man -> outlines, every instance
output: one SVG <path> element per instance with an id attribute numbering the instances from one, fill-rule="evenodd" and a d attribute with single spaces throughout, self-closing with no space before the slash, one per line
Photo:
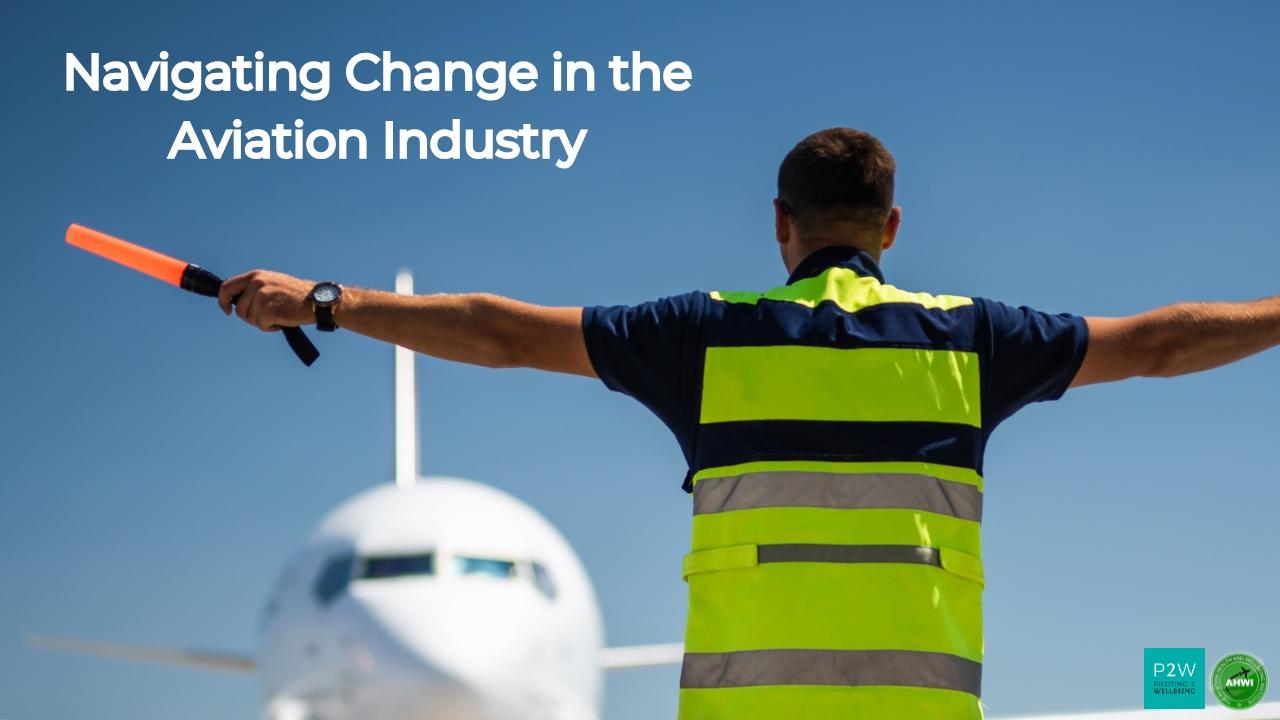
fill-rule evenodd
<path id="1" fill-rule="evenodd" d="M 895 160 L 874 136 L 835 127 L 806 137 L 782 161 L 774 203 L 776 239 L 790 280 L 767 292 L 690 293 L 632 307 L 548 308 L 483 294 L 408 297 L 255 271 L 232 278 L 221 287 L 220 304 L 262 330 L 317 322 L 325 330 L 336 326 L 446 359 L 494 367 L 529 367 L 596 377 L 643 402 L 673 430 L 690 466 L 684 489 L 694 494 L 693 547 L 682 566 L 690 597 L 680 698 L 680 718 L 980 718 L 982 564 L 979 544 L 983 450 L 992 429 L 1027 403 L 1057 399 L 1070 387 L 1140 376 L 1171 376 L 1221 366 L 1280 343 L 1280 297 L 1246 303 L 1180 304 L 1121 319 L 1052 315 L 978 298 L 907 292 L 884 283 L 878 261 L 895 242 L 902 212 L 893 203 Z"/>

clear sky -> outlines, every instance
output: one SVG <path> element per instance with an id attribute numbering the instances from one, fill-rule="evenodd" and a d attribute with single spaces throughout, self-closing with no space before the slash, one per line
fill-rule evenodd
<path id="1" fill-rule="evenodd" d="M 321 1 L 285 8 L 256 3 L 5 3 L 0 30 L 4 330 L 0 335 L 0 716 L 19 720 L 256 718 L 259 688 L 246 678 L 38 653 L 22 646 L 24 632 L 252 651 L 260 609 L 283 560 L 328 509 L 391 475 L 391 348 L 345 333 L 319 338 L 324 358 L 305 371 L 279 340 L 222 317 L 212 305 L 63 246 L 65 225 L 77 220 L 190 258 L 225 275 L 258 266 L 386 288 L 401 265 L 415 269 L 419 291 L 491 291 L 545 304 L 625 304 L 693 289 L 764 289 L 786 279 L 771 236 L 773 180 L 779 158 L 808 131 L 843 124 L 874 131 L 897 156 L 904 229 L 883 263 L 889 282 L 915 290 L 980 295 L 1055 312 L 1123 314 L 1182 299 L 1243 299 L 1278 293 L 1280 7 L 1267 3 L 642 3 L 553 7 L 543 3 L 361 4 Z M 1276 442 L 1280 352 L 1197 377 L 1088 388 L 1024 411 L 997 431 L 987 453 L 985 701 L 995 714 L 1140 706 L 1143 646 L 1206 646 L 1211 663 L 1227 651 L 1252 650 L 1280 671 Z M 476 368 L 419 360 L 424 471 L 490 482 L 538 507 L 576 546 L 597 586 L 611 643 L 678 641 L 685 607 L 678 567 L 688 536 L 681 455 L 664 427 L 635 402 L 587 379 Z M 693 67 L 693 88 L 683 94 L 515 94 L 493 104 L 462 94 L 358 94 L 341 84 L 320 104 L 285 95 L 209 95 L 189 104 L 161 94 L 63 92 L 65 51 L 147 61 L 166 49 L 175 58 L 226 58 L 259 50 L 299 62 L 386 49 L 405 59 L 547 59 L 555 49 L 599 63 L 633 50 Z M 434 128 L 457 116 L 470 126 L 591 128 L 572 170 L 541 162 L 165 161 L 165 152 L 182 119 L 219 130 L 237 116 L 250 127 L 303 117 L 309 127 L 364 127 L 376 142 L 381 120 Z M 677 670 L 633 670 L 608 680 L 607 720 L 672 717 Z"/>

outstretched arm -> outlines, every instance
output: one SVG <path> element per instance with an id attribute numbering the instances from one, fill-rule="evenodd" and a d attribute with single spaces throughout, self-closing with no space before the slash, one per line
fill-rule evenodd
<path id="1" fill-rule="evenodd" d="M 1231 303 L 1180 303 L 1124 318 L 1087 317 L 1089 340 L 1085 358 L 1071 386 L 1075 387 L 1136 377 L 1169 377 L 1202 371 L 1231 363 L 1280 344 L 1280 296 L 1247 302 Z"/>
<path id="2" fill-rule="evenodd" d="M 489 294 L 446 294 L 407 296 L 380 291 L 344 286 L 342 299 L 335 313 L 335 321 L 344 329 L 440 358 L 489 367 L 524 367 L 596 377 L 585 348 L 581 324 L 582 309 L 573 307 L 543 307 Z M 308 296 L 315 283 L 276 272 L 256 270 L 226 280 L 217 299 L 224 313 L 230 314 L 233 307 L 238 317 L 265 331 L 314 323 L 314 312 Z"/>

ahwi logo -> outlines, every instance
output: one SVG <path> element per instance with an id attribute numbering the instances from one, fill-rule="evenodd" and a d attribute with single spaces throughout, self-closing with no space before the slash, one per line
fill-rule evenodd
<path id="1" fill-rule="evenodd" d="M 1205 683 L 1205 648 L 1144 648 L 1144 709 L 1199 709 L 1205 707 L 1204 687 Z"/>
<path id="2" fill-rule="evenodd" d="M 1236 709 L 1247 709 L 1259 703 L 1266 694 L 1268 680 L 1266 671 L 1261 661 L 1256 657 L 1247 653 L 1232 653 L 1221 659 L 1213 669 L 1211 686 L 1217 699 L 1225 706 Z"/>

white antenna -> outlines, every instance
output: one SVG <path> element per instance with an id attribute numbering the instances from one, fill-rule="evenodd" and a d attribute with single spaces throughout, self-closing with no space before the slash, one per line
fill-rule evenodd
<path id="1" fill-rule="evenodd" d="M 415 361 L 413 351 L 397 345 L 394 350 L 395 458 L 395 482 L 399 488 L 409 488 L 415 484 L 419 470 L 419 453 L 417 427 Z M 413 275 L 406 267 L 396 274 L 395 287 L 397 293 L 403 295 L 413 295 Z"/>

